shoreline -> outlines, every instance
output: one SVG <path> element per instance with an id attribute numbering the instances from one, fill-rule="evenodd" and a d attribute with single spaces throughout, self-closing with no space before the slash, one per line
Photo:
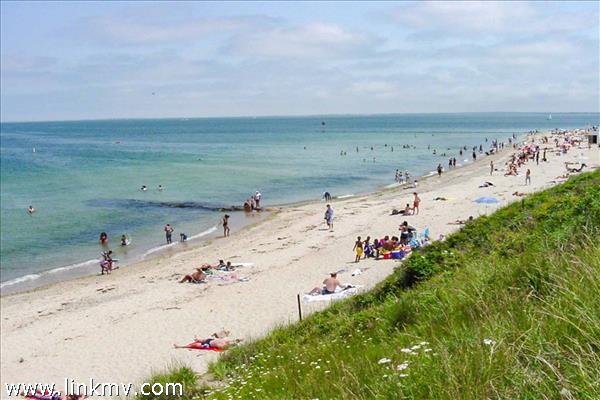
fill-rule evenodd
<path id="1" fill-rule="evenodd" d="M 53 286 L 63 282 L 72 281 L 99 276 L 97 272 L 100 258 L 63 266 L 59 266 L 47 270 L 25 275 L 2 282 L 0 284 L 9 286 L 8 290 L 3 287 L 0 291 L 0 298 L 40 290 L 49 289 Z M 115 270 L 117 274 L 125 268 L 130 268 L 140 263 L 149 262 L 157 258 L 173 256 L 173 253 L 189 251 L 208 244 L 213 240 L 220 238 L 220 227 L 215 225 L 216 230 L 211 231 L 212 227 L 192 236 L 184 243 L 175 240 L 171 245 L 158 245 L 135 256 L 132 260 L 122 264 Z M 244 214 L 245 222 L 237 232 L 248 229 L 269 219 L 287 208 L 300 207 L 310 205 L 325 204 L 323 198 L 294 201 L 287 203 L 276 203 L 265 208 L 265 216 L 253 213 L 251 218 L 260 217 L 259 221 L 254 222 L 248 221 L 248 215 Z M 397 190 L 405 190 L 410 185 L 393 183 L 372 190 L 360 191 L 356 193 L 332 197 L 332 202 L 378 195 Z M 512 147 L 507 146 L 494 154 L 478 156 L 478 160 L 461 163 L 456 167 L 448 171 L 444 170 L 444 175 L 460 169 L 467 168 L 495 156 L 499 157 L 506 151 L 511 151 Z M 435 170 L 422 175 L 411 178 L 420 184 L 436 176 Z M 48 275 L 53 274 L 61 270 L 67 271 L 64 275 L 53 279 L 48 279 Z M 520 143 L 529 134 L 524 133 L 517 135 L 516 143 Z M 43 277 L 50 281 L 32 284 L 31 280 Z M 34 275 L 38 278 L 21 280 Z M 16 283 L 7 285 L 7 282 L 17 281 Z M 79 266 L 84 267 L 89 264 L 87 268 L 78 269 Z M 15 290 L 11 290 L 10 286 L 15 286 Z"/>
<path id="2" fill-rule="evenodd" d="M 565 174 L 564 162 L 576 160 L 583 154 L 589 167 L 583 171 L 600 168 L 600 149 L 584 146 L 561 156 L 549 151 L 549 161 L 538 166 L 532 161 L 522 167 L 518 176 L 504 176 L 504 162 L 515 151 L 510 147 L 479 162 L 419 181 L 418 191 L 422 200 L 420 214 L 403 217 L 390 216 L 390 210 L 411 200 L 413 189 L 398 187 L 332 202 L 335 213 L 333 233 L 326 228 L 323 220 L 324 202 L 316 202 L 286 207 L 263 221 L 232 234 L 228 239 L 215 238 L 199 246 L 141 262 L 107 276 L 90 276 L 0 298 L 2 323 L 1 368 L 2 383 L 24 382 L 62 382 L 67 377 L 83 382 L 90 379 L 107 382 L 140 382 L 157 372 L 177 363 L 187 365 L 201 374 L 219 354 L 199 351 L 173 349 L 173 343 L 187 343 L 196 335 L 204 337 L 222 329 L 231 330 L 231 336 L 249 341 L 264 336 L 274 328 L 298 321 L 296 294 L 308 292 L 332 271 L 340 270 L 339 281 L 362 286 L 368 290 L 386 278 L 398 264 L 392 260 L 362 260 L 356 265 L 352 248 L 356 236 L 377 238 L 396 233 L 401 222 L 406 220 L 420 231 L 429 227 L 432 238 L 450 234 L 461 227 L 449 224 L 457 219 L 487 214 L 521 198 L 510 195 L 515 191 L 530 193 L 552 186 L 556 176 Z M 179 280 L 204 262 L 214 262 L 219 258 L 237 263 L 253 263 L 237 269 L 236 273 L 248 280 L 230 281 L 211 280 L 208 284 L 179 284 Z M 330 304 L 318 302 L 302 304 L 303 314 L 308 315 Z M 472 200 L 481 196 L 495 196 L 500 202 L 491 206 L 474 204 Z M 524 168 L 532 168 L 532 185 L 524 185 Z M 489 160 L 493 160 L 499 170 L 489 179 Z M 480 188 L 481 183 L 491 179 L 495 186 Z M 362 268 L 362 274 L 351 277 L 351 270 Z M 434 201 L 442 195 L 448 201 Z"/>

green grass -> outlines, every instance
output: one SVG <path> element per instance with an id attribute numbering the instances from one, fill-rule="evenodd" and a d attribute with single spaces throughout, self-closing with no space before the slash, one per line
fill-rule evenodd
<path id="1" fill-rule="evenodd" d="M 446 239 L 417 252 L 396 272 L 370 292 L 337 304 L 294 325 L 277 329 L 265 338 L 228 352 L 210 367 L 210 372 L 226 385 L 217 389 L 196 388 L 185 398 L 231 399 L 488 399 L 600 399 L 600 202 L 600 175 L 598 171 L 573 178 L 566 183 L 501 209 L 489 217 L 481 217 Z"/>

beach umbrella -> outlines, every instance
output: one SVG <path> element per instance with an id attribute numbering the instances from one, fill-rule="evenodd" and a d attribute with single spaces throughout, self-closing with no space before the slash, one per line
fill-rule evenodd
<path id="1" fill-rule="evenodd" d="M 490 204 L 499 203 L 499 202 L 496 198 L 492 197 L 481 197 L 473 201 L 479 204 Z"/>

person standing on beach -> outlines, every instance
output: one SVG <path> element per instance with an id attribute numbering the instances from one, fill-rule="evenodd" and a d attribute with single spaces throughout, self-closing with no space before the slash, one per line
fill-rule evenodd
<path id="1" fill-rule="evenodd" d="M 536 165 L 539 165 L 539 157 L 540 155 L 539 146 L 536 153 Z"/>
<path id="2" fill-rule="evenodd" d="M 494 170 L 494 166 L 493 161 L 490 161 L 490 176 L 492 176 Z"/>
<path id="3" fill-rule="evenodd" d="M 225 214 L 223 218 L 222 223 L 224 233 L 224 237 L 228 237 L 230 233 L 229 222 L 229 217 L 231 217 L 227 214 Z"/>
<path id="4" fill-rule="evenodd" d="M 441 177 L 443 170 L 442 166 L 440 165 L 442 164 L 438 164 L 437 170 L 439 178 L 440 177 Z"/>
<path id="5" fill-rule="evenodd" d="M 170 224 L 166 224 L 164 228 L 166 239 L 167 244 L 171 244 L 172 242 L 172 234 L 174 230 L 174 229 Z"/>
<path id="6" fill-rule="evenodd" d="M 525 183 L 526 185 L 530 185 L 531 183 L 531 173 L 530 169 L 527 169 L 526 174 Z"/>
<path id="7" fill-rule="evenodd" d="M 413 204 L 413 215 L 419 214 L 419 207 L 421 200 L 417 193 L 418 192 L 413 192 L 414 197 Z"/>
<path id="8" fill-rule="evenodd" d="M 329 204 L 327 204 L 325 213 L 324 218 L 327 222 L 328 228 L 329 226 L 330 231 L 333 231 L 333 218 L 334 212 L 332 208 Z"/>
<path id="9" fill-rule="evenodd" d="M 354 246 L 352 251 L 356 251 L 355 263 L 356 262 L 357 264 L 360 260 L 363 254 L 363 243 L 360 236 L 358 236 Z"/>

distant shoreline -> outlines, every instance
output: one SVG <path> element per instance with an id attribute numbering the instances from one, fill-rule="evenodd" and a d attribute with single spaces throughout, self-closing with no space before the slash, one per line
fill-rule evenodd
<path id="1" fill-rule="evenodd" d="M 330 114 L 308 114 L 290 115 L 286 114 L 276 115 L 263 115 L 215 116 L 188 116 L 140 117 L 95 118 L 69 119 L 46 120 L 12 121 L 0 121 L 0 125 L 5 124 L 20 124 L 53 123 L 86 122 L 119 121 L 145 121 L 168 120 L 196 120 L 219 119 L 266 119 L 289 118 L 314 118 L 361 117 L 395 116 L 406 115 L 467 115 L 514 114 L 537 114 L 544 115 L 553 114 L 557 115 L 566 114 L 599 114 L 598 111 L 581 111 L 573 112 L 551 111 L 496 111 L 492 112 L 484 111 L 476 112 L 404 112 L 382 113 L 360 113 L 340 114 L 336 113 Z"/>
<path id="2" fill-rule="evenodd" d="M 0 292 L 0 297 L 6 297 L 27 292 L 47 289 L 61 282 L 78 280 L 98 276 L 99 260 L 94 263 L 90 260 L 64 266 L 59 266 L 50 270 L 39 272 L 35 275 L 42 275 L 47 278 L 37 284 L 32 280 L 27 280 L 10 285 Z M 158 245 L 127 263 L 119 264 L 119 268 L 129 268 L 136 265 L 180 252 L 194 250 L 207 244 L 221 236 L 221 229 L 218 225 L 215 231 L 195 240 L 187 241 L 181 245 L 176 239 L 171 246 Z M 243 219 L 247 223 L 242 223 L 240 229 L 236 229 L 236 232 L 244 231 L 259 225 L 264 221 L 274 217 L 280 212 L 291 208 L 319 204 L 326 204 L 322 198 L 288 202 L 271 205 L 265 208 L 265 215 L 258 221 L 254 222 Z M 412 186 L 405 184 L 401 185 L 392 183 L 378 188 L 374 190 L 356 191 L 356 193 L 333 196 L 332 201 L 382 195 L 390 191 L 405 190 Z M 449 171 L 444 164 L 444 175 L 460 170 L 479 165 L 485 160 L 495 159 L 512 150 L 511 146 L 505 146 L 505 148 L 492 155 L 479 155 L 475 161 L 470 161 Z M 428 181 L 438 174 L 430 173 L 410 178 L 420 184 Z M 64 275 L 56 274 L 52 280 L 49 276 L 55 270 L 64 270 L 68 271 Z M 528 134 L 523 132 L 517 136 L 516 142 L 522 141 Z M 89 263 L 89 267 L 77 269 L 71 267 Z M 237 227 L 235 223 L 240 222 L 241 218 L 234 218 L 232 226 Z M 27 275 L 2 282 L 2 284 L 23 278 Z M 232 213 L 233 217 L 244 211 Z M 122 270 L 118 269 L 112 273 L 117 274 Z"/>

